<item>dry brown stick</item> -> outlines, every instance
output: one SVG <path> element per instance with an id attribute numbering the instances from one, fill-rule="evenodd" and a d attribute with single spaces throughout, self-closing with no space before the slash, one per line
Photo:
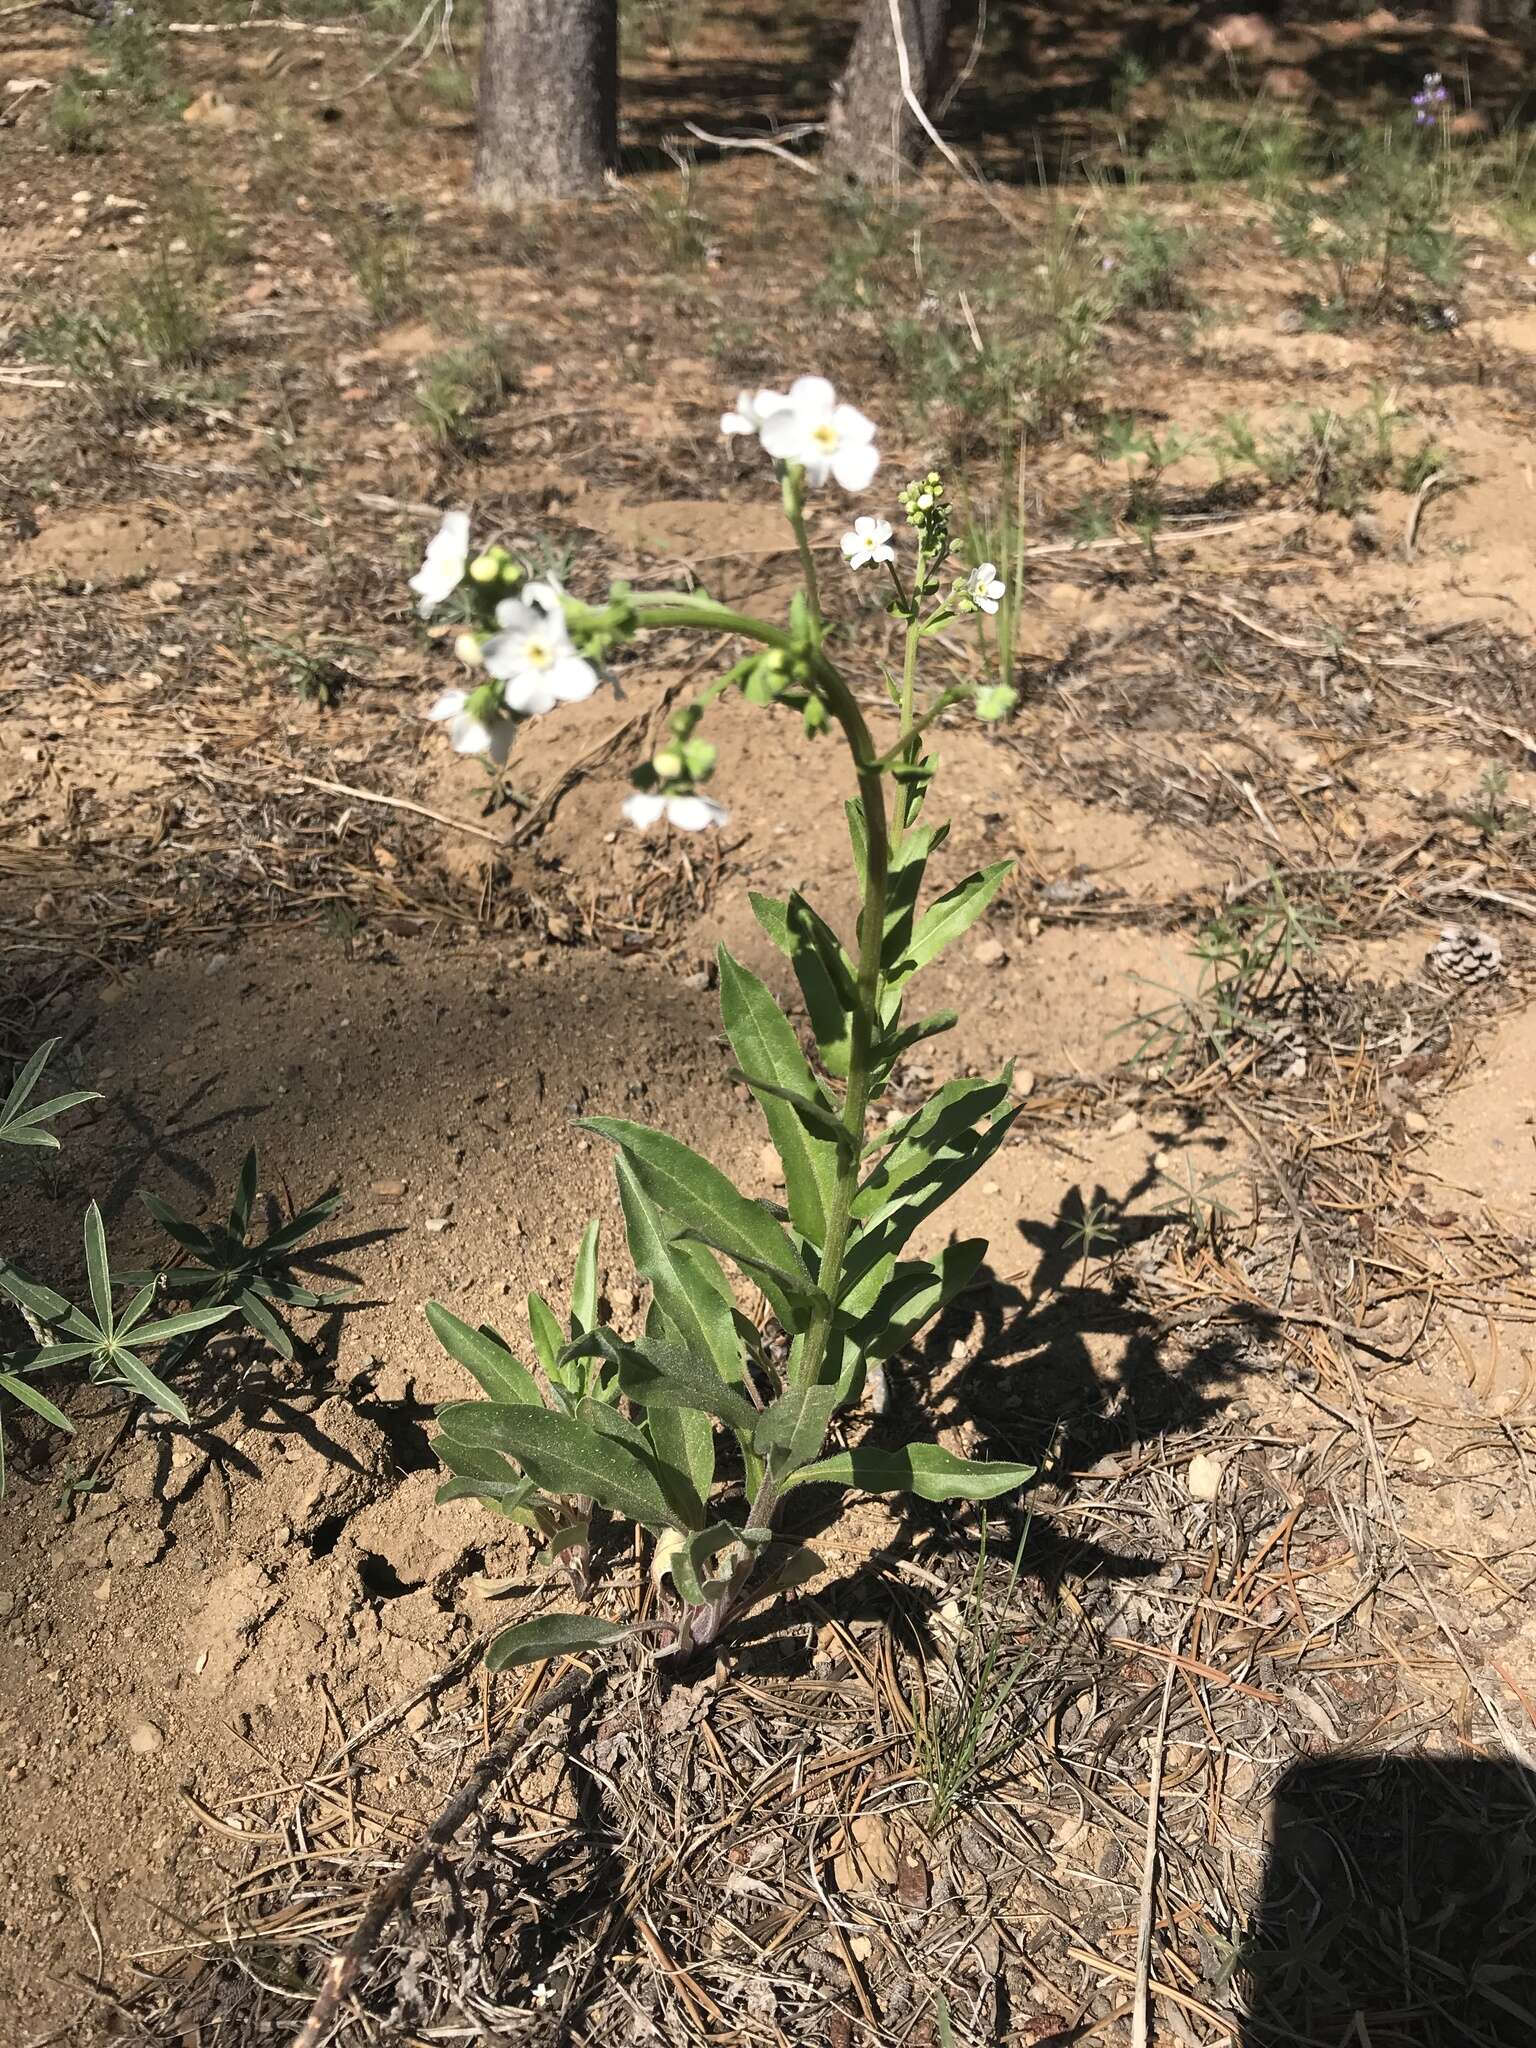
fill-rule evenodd
<path id="1" fill-rule="evenodd" d="M 293 2041 L 293 2048 L 318 2048 L 337 2018 L 341 2006 L 388 1921 L 406 1906 L 437 1854 L 445 1848 L 500 1775 L 510 1767 L 529 1736 L 551 1713 L 575 1699 L 597 1673 L 576 1665 L 521 1711 L 509 1729 L 483 1757 L 398 1869 L 375 1886 L 363 1914 L 344 1947 L 331 1960 L 304 2025 Z"/>
<path id="2" fill-rule="evenodd" d="M 506 836 L 469 822 L 453 818 L 410 800 L 341 783 L 314 778 L 269 757 L 262 757 L 292 780 L 321 792 L 398 810 L 422 817 L 441 826 L 477 837 L 504 848 L 509 844 Z"/>
<path id="3" fill-rule="evenodd" d="M 1150 2038 L 1151 1964 L 1161 1793 L 1172 1688 L 1185 1630 L 1182 1626 L 1166 1669 L 1153 1754 L 1147 1806 L 1147 1819 L 1137 1929 L 1134 1998 L 1131 2033 L 1133 2048 L 1147 2048 Z"/>

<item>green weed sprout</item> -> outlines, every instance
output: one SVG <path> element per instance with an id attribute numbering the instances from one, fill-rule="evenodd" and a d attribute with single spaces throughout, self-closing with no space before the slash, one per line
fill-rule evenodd
<path id="1" fill-rule="evenodd" d="M 904 646 L 900 674 L 886 677 L 896 737 L 878 742 L 834 653 L 805 518 L 807 495 L 833 482 L 850 493 L 867 489 L 880 466 L 873 423 L 813 376 L 781 392 L 745 393 L 720 422 L 724 435 L 755 440 L 772 462 L 804 577 L 784 625 L 737 612 L 697 591 L 611 589 L 606 603 L 586 604 L 496 548 L 472 552 L 467 515 L 449 513 L 413 583 L 422 609 L 466 620 L 457 649 L 470 678 L 432 708 L 458 750 L 503 762 L 520 729 L 558 704 L 590 696 L 609 652 L 650 630 L 731 636 L 747 650 L 698 699 L 674 713 L 662 748 L 637 773 L 624 813 L 635 826 L 700 831 L 725 821 L 725 807 L 706 791 L 716 756 L 698 730 L 710 705 L 727 692 L 799 715 L 808 734 L 838 734 L 848 751 L 853 792 L 845 811 L 862 906 L 849 943 L 802 896 L 751 898 L 760 925 L 791 966 L 805 1007 L 813 1052 L 762 980 L 720 948 L 720 1009 L 735 1068 L 763 1114 L 783 1169 L 784 1206 L 751 1199 L 720 1168 L 665 1132 L 604 1115 L 580 1126 L 612 1144 L 630 1254 L 652 1297 L 643 1330 L 627 1335 L 599 1320 L 594 1287 L 579 1270 L 568 1337 L 541 1304 L 530 1316 L 544 1386 L 500 1337 L 432 1310 L 436 1332 L 474 1374 L 487 1398 L 450 1404 L 438 1414 L 437 1453 L 453 1474 L 443 1492 L 535 1514 L 584 1502 L 651 1532 L 664 1651 L 680 1657 L 711 1644 L 749 1606 L 816 1571 L 819 1562 L 777 1528 L 785 1501 L 809 1485 L 980 1501 L 1019 1491 L 1035 1474 L 1028 1464 L 969 1460 L 933 1443 L 830 1442 L 836 1418 L 859 1398 L 868 1370 L 898 1354 L 976 1276 L 985 1241 L 951 1242 L 930 1259 L 901 1256 L 913 1234 L 999 1150 L 1016 1116 L 1010 1075 L 952 1080 L 894 1125 L 873 1118 L 903 1053 L 956 1021 L 949 1011 L 907 1020 L 908 984 L 987 910 L 1010 869 L 1003 860 L 928 898 L 925 873 L 948 828 L 924 816 L 938 764 L 925 739 L 943 713 L 966 699 L 982 718 L 1004 715 L 1012 692 L 967 681 L 919 696 L 920 655 L 933 635 L 995 609 L 1004 589 L 993 563 L 952 569 L 948 492 L 936 472 L 910 482 L 899 496 L 909 534 L 899 548 L 890 522 L 862 516 L 842 542 L 850 572 L 885 571 Z M 635 1627 L 586 1613 L 547 1614 L 501 1633 L 486 1655 L 493 1670 L 618 1641 Z M 719 1458 L 722 1430 L 736 1448 L 723 1484 Z M 744 1312 L 754 1290 L 775 1330 Z"/>

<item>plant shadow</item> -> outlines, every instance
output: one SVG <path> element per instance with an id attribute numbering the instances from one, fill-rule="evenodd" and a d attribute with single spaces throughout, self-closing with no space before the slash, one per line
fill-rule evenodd
<path id="1" fill-rule="evenodd" d="M 1342 1755 L 1294 1765 L 1275 1788 L 1263 1892 L 1239 1957 L 1247 2011 L 1240 2048 L 1332 2048 L 1358 2043 L 1384 2048 L 1526 2048 L 1536 2035 L 1536 1773 L 1510 1759 Z"/>

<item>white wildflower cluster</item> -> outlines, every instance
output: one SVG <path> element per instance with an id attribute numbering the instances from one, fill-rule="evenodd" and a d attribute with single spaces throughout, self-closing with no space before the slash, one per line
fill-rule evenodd
<path id="1" fill-rule="evenodd" d="M 521 565 L 498 545 L 471 558 L 469 515 L 456 509 L 446 513 L 410 586 L 418 598 L 418 612 L 425 619 L 462 594 L 470 617 L 476 621 L 455 638 L 454 650 L 465 667 L 485 678 L 471 687 L 445 690 L 430 709 L 428 718 L 447 725 L 451 746 L 459 753 L 482 756 L 498 767 L 505 765 L 520 722 L 593 695 L 598 674 L 573 643 L 566 617 L 564 592 L 553 579 L 527 580 Z"/>

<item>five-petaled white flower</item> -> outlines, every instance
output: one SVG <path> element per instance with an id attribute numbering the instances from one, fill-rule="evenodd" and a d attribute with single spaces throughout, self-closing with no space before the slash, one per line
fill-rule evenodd
<path id="1" fill-rule="evenodd" d="M 541 715 L 553 709 L 556 704 L 580 701 L 592 696 L 598 680 L 595 670 L 577 651 L 569 635 L 558 588 L 551 582 L 534 582 L 527 585 L 520 597 L 503 600 L 496 608 L 497 632 L 482 645 L 481 660 L 486 673 L 503 683 L 505 708 L 521 716 Z"/>
<path id="2" fill-rule="evenodd" d="M 996 613 L 1006 588 L 1004 581 L 998 577 L 996 565 L 990 562 L 983 562 L 970 571 L 959 587 L 958 595 L 969 599 L 980 611 L 990 614 Z"/>
<path id="3" fill-rule="evenodd" d="M 854 407 L 838 403 L 832 384 L 824 378 L 808 376 L 795 379 L 784 405 L 764 419 L 760 432 L 761 445 L 773 459 L 802 465 L 807 484 L 818 489 L 831 477 L 848 492 L 866 489 L 879 467 L 879 453 L 874 445 L 875 425 Z"/>
<path id="4" fill-rule="evenodd" d="M 465 576 L 469 552 L 470 524 L 468 512 L 451 510 L 444 514 L 440 528 L 428 545 L 422 567 L 410 580 L 409 587 L 418 594 L 420 616 L 427 617 L 456 590 Z"/>
<path id="5" fill-rule="evenodd" d="M 726 824 L 729 814 L 725 807 L 714 800 L 697 793 L 668 794 L 636 790 L 627 797 L 622 807 L 623 816 L 642 832 L 663 819 L 678 829 L 692 832 Z"/>
<path id="6" fill-rule="evenodd" d="M 874 564 L 885 564 L 895 561 L 895 549 L 890 545 L 893 529 L 887 521 L 870 516 L 861 516 L 855 520 L 853 529 L 842 536 L 841 546 L 850 567 L 855 569 Z"/>
<path id="7" fill-rule="evenodd" d="M 516 734 L 516 720 L 510 717 L 493 717 L 488 724 L 467 709 L 470 694 L 462 690 L 452 690 L 442 694 L 427 714 L 430 720 L 448 723 L 450 745 L 460 754 L 485 756 L 498 767 L 505 765 Z"/>
<path id="8" fill-rule="evenodd" d="M 720 431 L 725 438 L 741 435 L 759 434 L 767 418 L 787 407 L 790 401 L 783 394 L 761 387 L 755 392 L 741 390 L 734 409 L 726 411 L 720 418 Z"/>

